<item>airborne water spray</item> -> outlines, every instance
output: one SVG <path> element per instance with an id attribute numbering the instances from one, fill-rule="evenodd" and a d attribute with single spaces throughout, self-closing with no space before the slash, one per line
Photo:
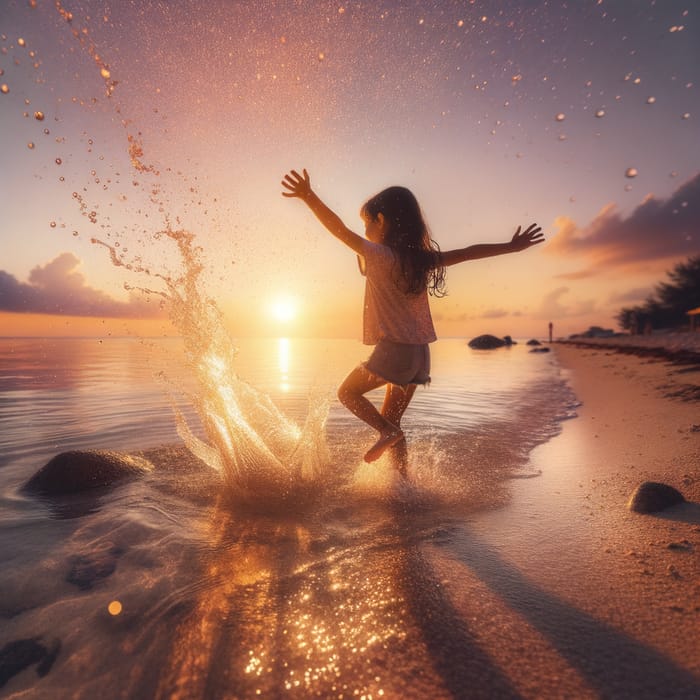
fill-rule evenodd
<path id="1" fill-rule="evenodd" d="M 204 290 L 202 252 L 195 235 L 182 224 L 164 193 L 163 173 L 171 173 L 181 180 L 186 177 L 167 168 L 156 167 L 146 161 L 142 135 L 123 114 L 121 105 L 116 102 L 116 89 L 119 84 L 106 60 L 99 50 L 87 26 L 81 26 L 73 14 L 56 1 L 55 8 L 68 27 L 73 38 L 98 69 L 108 105 L 126 134 L 125 154 L 136 177 L 131 183 L 140 195 L 141 208 L 130 202 L 128 211 L 124 193 L 117 198 L 124 213 L 137 217 L 141 246 L 160 257 L 156 264 L 147 264 L 140 255 L 128 251 L 117 239 L 121 236 L 95 203 L 87 204 L 91 196 L 86 186 L 72 195 L 81 216 L 95 226 L 99 218 L 106 235 L 90 236 L 90 242 L 107 248 L 113 265 L 157 283 L 157 290 L 124 284 L 128 291 L 158 297 L 184 341 L 187 363 L 197 381 L 198 390 L 187 397 L 198 411 L 205 437 L 197 437 L 173 401 L 179 434 L 192 453 L 221 474 L 232 496 L 259 504 L 297 499 L 306 490 L 321 481 L 328 458 L 324 430 L 328 409 L 328 400 L 311 401 L 306 424 L 301 428 L 283 414 L 266 395 L 240 379 L 235 370 L 235 351 L 216 301 Z M 90 182 L 99 184 L 101 196 L 119 182 L 116 172 L 114 185 L 109 178 L 101 182 L 93 168 Z M 171 254 L 169 243 L 176 246 L 178 257 L 172 272 L 163 263 Z M 190 185 L 189 191 L 201 206 L 202 194 Z M 87 153 L 92 153 L 93 141 L 88 139 Z M 55 161 L 65 169 L 65 158 Z M 164 223 L 154 226 L 153 218 Z M 98 104 L 95 98 L 87 106 Z"/>

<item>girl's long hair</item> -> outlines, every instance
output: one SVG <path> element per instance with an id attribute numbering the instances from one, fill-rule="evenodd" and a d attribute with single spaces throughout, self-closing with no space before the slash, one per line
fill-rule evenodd
<path id="1" fill-rule="evenodd" d="M 383 214 L 387 227 L 383 243 L 392 249 L 398 256 L 404 291 L 410 294 L 418 294 L 426 290 L 432 295 L 438 297 L 445 296 L 445 269 L 442 264 L 439 246 L 431 237 L 418 203 L 411 191 L 404 187 L 394 186 L 382 191 L 367 201 L 362 208 L 362 213 L 375 221 L 379 213 Z"/>

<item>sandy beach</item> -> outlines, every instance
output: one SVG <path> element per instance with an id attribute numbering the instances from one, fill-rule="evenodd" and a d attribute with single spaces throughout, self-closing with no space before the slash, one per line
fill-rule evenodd
<path id="1" fill-rule="evenodd" d="M 526 697 L 603 697 L 622 698 L 697 697 L 700 676 L 700 364 L 676 364 L 664 358 L 633 355 L 603 346 L 587 347 L 555 343 L 554 350 L 580 402 L 578 417 L 564 423 L 562 434 L 535 450 L 531 460 L 542 476 L 517 483 L 505 519 L 503 510 L 479 519 L 473 527 L 478 539 L 496 552 L 498 564 L 480 575 L 482 585 L 473 587 L 480 600 L 479 614 L 500 623 L 491 631 L 485 626 L 480 641 L 508 676 L 516 691 Z M 662 481 L 681 490 L 688 502 L 653 515 L 631 513 L 626 504 L 635 487 L 645 480 Z M 479 570 L 472 550 L 469 563 Z"/>

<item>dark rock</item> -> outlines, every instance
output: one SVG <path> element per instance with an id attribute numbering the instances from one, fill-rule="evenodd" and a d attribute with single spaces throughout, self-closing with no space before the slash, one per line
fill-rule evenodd
<path id="1" fill-rule="evenodd" d="M 39 642 L 40 637 L 15 640 L 6 644 L 0 651 L 0 687 L 4 686 L 10 679 L 31 665 L 37 664 L 36 672 L 38 676 L 42 677 L 48 674 L 60 650 L 60 641 L 56 639 L 51 643 L 50 648 Z"/>
<path id="2" fill-rule="evenodd" d="M 493 349 L 502 347 L 507 344 L 505 340 L 489 334 L 485 334 L 476 337 L 469 341 L 468 346 L 474 349 Z"/>
<path id="3" fill-rule="evenodd" d="M 536 339 L 531 339 L 527 341 L 526 345 L 533 346 L 537 346 L 541 345 L 540 341 Z"/>
<path id="4" fill-rule="evenodd" d="M 548 347 L 534 347 L 528 352 L 533 353 L 546 353 L 550 352 L 550 348 Z"/>
<path id="5" fill-rule="evenodd" d="M 655 482 L 644 482 L 637 487 L 632 495 L 628 503 L 629 510 L 639 513 L 653 513 L 684 502 L 685 498 L 678 490 L 666 484 Z"/>
<path id="6" fill-rule="evenodd" d="M 148 460 L 138 457 L 105 450 L 89 450 L 85 451 L 71 451 L 58 454 L 30 478 L 24 486 L 24 490 L 34 493 L 47 495 L 70 494 L 90 489 L 112 485 L 126 479 L 139 476 L 152 470 L 153 466 Z"/>

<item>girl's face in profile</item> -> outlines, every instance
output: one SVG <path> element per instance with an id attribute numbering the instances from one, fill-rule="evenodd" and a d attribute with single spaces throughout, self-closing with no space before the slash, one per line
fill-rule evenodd
<path id="1" fill-rule="evenodd" d="M 370 242 L 382 244 L 384 240 L 385 228 L 385 223 L 383 215 L 380 211 L 376 219 L 372 219 L 366 212 L 362 211 L 361 216 L 365 224 L 365 236 Z"/>

